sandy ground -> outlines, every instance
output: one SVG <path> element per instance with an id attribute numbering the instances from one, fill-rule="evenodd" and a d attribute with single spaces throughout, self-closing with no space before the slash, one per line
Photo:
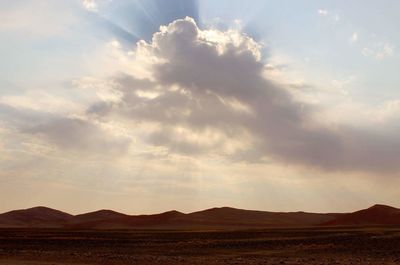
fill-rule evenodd
<path id="1" fill-rule="evenodd" d="M 237 231 L 190 232 L 152 231 L 78 231 L 56 230 L 0 230 L 0 265 L 76 265 L 91 264 L 95 265 L 150 264 L 263 264 L 319 264 L 400 264 L 400 228 L 356 228 L 337 229 L 306 228 L 304 229 L 281 229 Z"/>
<path id="2" fill-rule="evenodd" d="M 68 262 L 70 263 L 56 262 L 37 261 L 16 260 L 12 259 L 8 259 L 4 260 L 1 260 L 0 263 L 2 265 L 85 265 L 89 263 L 74 263 Z"/>

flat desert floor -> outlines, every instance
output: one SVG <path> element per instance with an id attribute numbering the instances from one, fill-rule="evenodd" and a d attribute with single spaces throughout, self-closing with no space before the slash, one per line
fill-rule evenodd
<path id="1" fill-rule="evenodd" d="M 345 264 L 400 264 L 400 227 L 371 228 L 312 228 L 290 229 L 246 230 L 218 231 L 81 231 L 38 229 L 0 229 L 0 265 L 71 265 L 96 264 L 111 265 L 134 264 L 251 264 Z"/>

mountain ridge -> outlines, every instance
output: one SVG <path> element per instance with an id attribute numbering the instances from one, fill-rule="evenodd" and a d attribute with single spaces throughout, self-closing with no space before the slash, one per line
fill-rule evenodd
<path id="1" fill-rule="evenodd" d="M 400 225 L 400 209 L 390 206 L 380 204 L 376 204 L 371 207 L 350 213 L 344 214 L 340 216 L 335 219 L 322 224 L 322 225 L 335 226 L 339 226 L 370 225 Z"/>
<path id="2" fill-rule="evenodd" d="M 376 225 L 400 225 L 400 209 L 391 206 L 380 204 L 376 204 L 368 208 L 349 213 L 316 213 L 299 211 L 295 212 L 274 212 L 255 210 L 238 209 L 231 207 L 216 207 L 189 213 L 184 213 L 174 210 L 156 214 L 130 215 L 106 209 L 74 215 L 54 209 L 42 206 L 25 209 L 9 211 L 0 215 L 0 228 L 60 228 L 83 229 L 213 229 L 236 228 L 254 228 L 287 227 L 326 226 Z"/>

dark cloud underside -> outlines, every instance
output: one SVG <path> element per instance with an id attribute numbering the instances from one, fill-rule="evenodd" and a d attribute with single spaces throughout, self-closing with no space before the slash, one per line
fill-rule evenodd
<path id="1" fill-rule="evenodd" d="M 293 99 L 286 89 L 265 78 L 262 73 L 264 68 L 258 54 L 260 47 L 250 38 L 230 32 L 217 32 L 218 38 L 211 39 L 199 29 L 192 18 L 174 21 L 163 31 L 154 35 L 151 43 L 147 44 L 142 43 L 140 48 L 164 61 L 152 66 L 155 81 L 140 80 L 127 76 L 122 76 L 114 80 L 119 84 L 117 89 L 124 94 L 120 103 L 110 104 L 101 103 L 91 108 L 91 113 L 103 114 L 112 112 L 133 120 L 155 122 L 161 124 L 161 129 L 148 137 L 149 143 L 166 146 L 173 152 L 182 152 L 186 154 L 208 153 L 224 153 L 222 146 L 228 146 L 230 141 L 238 141 L 245 135 L 249 136 L 249 146 L 238 148 L 229 154 L 230 158 L 251 161 L 259 161 L 263 158 L 269 158 L 286 163 L 317 167 L 329 170 L 349 170 L 383 172 L 398 171 L 400 163 L 400 142 L 398 136 L 390 137 L 384 130 L 368 131 L 339 125 L 336 129 L 328 128 L 311 119 L 316 110 Z M 210 131 L 218 135 L 226 135 L 217 145 L 204 145 L 199 138 L 207 136 Z M 199 136 L 188 140 L 173 128 L 183 128 L 191 134 Z M 138 90 L 156 92 L 159 96 L 152 98 L 142 97 L 137 94 Z M 180 89 L 170 89 L 176 86 Z"/>

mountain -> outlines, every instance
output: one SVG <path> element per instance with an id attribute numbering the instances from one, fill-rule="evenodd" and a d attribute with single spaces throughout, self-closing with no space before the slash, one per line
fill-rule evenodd
<path id="1" fill-rule="evenodd" d="M 63 226 L 72 220 L 74 216 L 64 212 L 45 207 L 34 207 L 34 208 L 19 210 L 10 211 L 0 215 L 0 227 L 58 227 Z"/>
<path id="2" fill-rule="evenodd" d="M 221 226 L 242 226 L 261 227 L 294 226 L 310 226 L 319 224 L 331 220 L 337 216 L 337 214 L 324 214 L 300 212 L 273 212 L 237 209 L 228 207 L 223 207 L 221 208 L 214 208 L 189 214 L 186 216 L 194 223 Z"/>
<path id="3" fill-rule="evenodd" d="M 101 210 L 93 212 L 78 215 L 74 216 L 74 222 L 90 222 L 102 220 L 109 220 L 127 217 L 128 215 L 117 212 L 110 210 Z"/>
<path id="4" fill-rule="evenodd" d="M 347 226 L 358 225 L 400 225 L 400 209 L 389 206 L 377 204 L 372 207 L 354 212 L 341 215 L 336 218 L 325 223 L 323 225 L 338 226 L 342 226 L 349 225 Z"/>
<path id="5" fill-rule="evenodd" d="M 91 212 L 83 214 L 75 215 L 74 217 L 66 226 L 70 228 L 76 228 L 85 229 L 98 228 L 102 226 L 102 225 L 109 226 L 109 228 L 114 228 L 111 226 L 115 220 L 123 220 L 131 216 L 114 211 L 110 210 L 98 210 L 100 211 Z"/>
<path id="6" fill-rule="evenodd" d="M 235 228 L 277 227 L 310 226 L 316 225 L 331 220 L 337 216 L 337 214 L 319 214 L 299 212 L 291 213 L 279 213 L 258 211 L 244 210 L 226 207 L 214 208 L 202 211 L 186 214 L 176 211 L 171 211 L 163 213 L 150 215 L 124 216 L 106 219 L 104 218 L 95 222 L 85 223 L 77 223 L 73 227 L 86 228 L 109 229 L 116 228 L 146 228 L 169 229 L 212 229 Z"/>
<path id="7" fill-rule="evenodd" d="M 185 214 L 175 211 L 171 211 L 163 213 L 150 215 L 127 215 L 111 211 L 103 212 L 105 211 L 99 211 L 97 212 L 89 213 L 75 216 L 74 221 L 67 226 L 74 228 L 99 229 L 121 229 L 144 228 L 170 228 L 175 224 L 171 224 L 169 221 L 179 216 L 184 216 Z"/>
<path id="8" fill-rule="evenodd" d="M 226 229 L 249 228 L 294 227 L 319 226 L 319 225 L 330 226 L 357 225 L 391 225 L 396 224 L 400 225 L 400 209 L 395 208 L 383 205 L 375 205 L 370 208 L 351 213 L 327 213 L 323 214 L 319 213 L 295 212 L 273 212 L 237 209 L 228 207 L 214 208 L 186 214 L 176 211 L 170 211 L 158 214 L 142 215 L 128 215 L 109 210 L 103 210 L 77 215 L 72 215 L 56 210 L 44 207 L 38 207 L 27 209 L 8 212 L 0 215 L 0 227 L 51 228 L 92 229 Z"/>

